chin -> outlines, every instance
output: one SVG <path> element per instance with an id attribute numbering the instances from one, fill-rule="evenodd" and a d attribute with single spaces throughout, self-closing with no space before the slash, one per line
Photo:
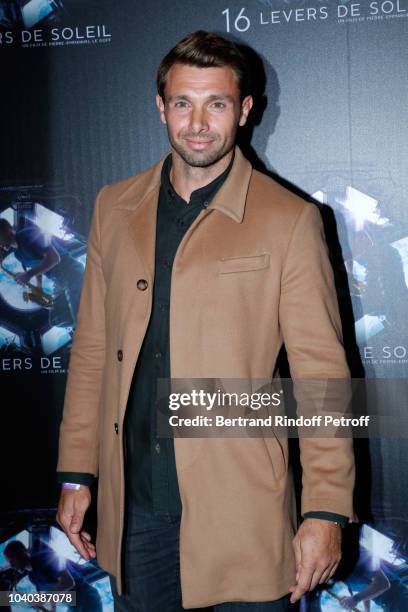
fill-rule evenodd
<path id="1" fill-rule="evenodd" d="M 213 160 L 212 158 L 197 159 L 189 157 L 185 157 L 184 160 L 187 164 L 193 167 L 207 167 L 215 163 L 218 159 Z"/>
<path id="2" fill-rule="evenodd" d="M 202 154 L 193 152 L 184 148 L 176 148 L 176 150 L 185 162 L 189 165 L 193 167 L 207 167 L 212 165 L 217 162 L 225 156 L 228 151 L 219 151 L 219 150 Z"/>

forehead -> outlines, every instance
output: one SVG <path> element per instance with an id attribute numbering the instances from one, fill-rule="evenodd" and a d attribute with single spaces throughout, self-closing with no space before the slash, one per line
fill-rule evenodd
<path id="1" fill-rule="evenodd" d="M 203 95 L 226 94 L 239 97 L 239 91 L 238 78 L 235 72 L 230 66 L 202 68 L 176 63 L 168 70 L 165 88 L 166 96 L 173 95 Z"/>

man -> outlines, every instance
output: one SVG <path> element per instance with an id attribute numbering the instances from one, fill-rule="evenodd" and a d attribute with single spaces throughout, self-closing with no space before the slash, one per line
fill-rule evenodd
<path id="1" fill-rule="evenodd" d="M 318 210 L 253 169 L 235 144 L 238 127 L 245 125 L 253 103 L 245 60 L 235 44 L 219 36 L 199 30 L 185 38 L 166 56 L 159 67 L 157 105 L 170 140 L 171 154 L 143 173 L 103 189 L 97 197 L 89 239 L 88 256 L 67 385 L 57 470 L 63 487 L 56 519 L 85 559 L 97 553 L 99 564 L 117 579 L 112 581 L 116 610 L 178 610 L 213 606 L 215 611 L 285 610 L 305 592 L 331 577 L 340 559 L 341 524 L 351 520 L 354 467 L 351 440 L 346 438 L 300 440 L 303 472 L 302 516 L 308 515 L 296 533 L 296 516 L 286 440 L 255 438 L 181 438 L 159 441 L 155 427 L 156 378 L 177 379 L 270 379 L 284 339 L 293 378 L 348 378 L 336 297 Z M 90 501 L 89 483 L 99 475 L 97 549 L 81 526 Z"/>
<path id="2" fill-rule="evenodd" d="M 32 280 L 33 277 L 37 277 L 37 280 L 41 280 L 41 275 L 51 270 L 60 263 L 60 256 L 57 250 L 37 225 L 30 223 L 25 227 L 17 231 L 6 219 L 0 218 L 0 255 L 3 260 L 9 253 L 14 252 L 15 257 L 19 260 L 25 270 L 15 275 L 15 279 L 18 284 L 24 285 Z"/>
<path id="3" fill-rule="evenodd" d="M 24 226 L 17 230 L 4 218 L 0 218 L 0 262 L 13 252 L 15 258 L 20 262 L 24 270 L 15 274 L 14 279 L 19 285 L 24 286 L 35 278 L 37 286 L 41 288 L 44 274 L 54 282 L 58 290 L 64 291 L 69 309 L 69 321 L 75 321 L 80 295 L 80 288 L 83 275 L 82 264 L 69 254 L 66 250 L 61 239 L 47 234 L 36 224 L 26 220 Z"/>

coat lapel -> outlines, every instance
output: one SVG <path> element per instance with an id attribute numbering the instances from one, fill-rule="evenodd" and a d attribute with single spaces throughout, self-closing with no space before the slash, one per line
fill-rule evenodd
<path id="1" fill-rule="evenodd" d="M 231 170 L 227 178 L 208 207 L 208 210 L 215 209 L 225 214 L 240 224 L 243 219 L 249 185 L 252 173 L 252 167 L 250 163 L 244 156 L 237 144 L 235 147 L 235 155 Z"/>
<path id="2" fill-rule="evenodd" d="M 146 275 L 149 281 L 153 282 L 154 274 L 156 231 L 156 226 L 157 210 L 159 194 L 159 185 L 156 188 L 149 192 L 140 205 L 126 217 L 127 225 L 133 244 L 141 260 L 146 271 Z"/>
<path id="3" fill-rule="evenodd" d="M 141 174 L 137 175 L 120 197 L 117 203 L 117 209 L 124 212 L 127 227 L 134 247 L 144 267 L 147 279 L 152 282 L 154 278 L 154 272 L 157 210 L 160 187 L 161 171 L 163 163 L 168 154 L 167 152 L 159 162 Z M 243 218 L 247 193 L 252 171 L 252 166 L 243 155 L 238 146 L 236 145 L 234 162 L 229 175 L 207 209 L 217 209 L 240 223 Z"/>
<path id="4" fill-rule="evenodd" d="M 134 248 L 145 269 L 146 277 L 152 284 L 154 273 L 157 211 L 160 187 L 161 170 L 166 154 L 160 161 L 151 168 L 136 176 L 134 180 L 120 197 L 116 207 L 124 216 L 126 228 Z"/>

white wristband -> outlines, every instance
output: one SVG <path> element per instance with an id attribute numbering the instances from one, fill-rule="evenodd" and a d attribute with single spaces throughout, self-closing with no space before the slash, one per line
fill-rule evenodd
<path id="1" fill-rule="evenodd" d="M 62 482 L 62 488 L 64 489 L 79 490 L 81 485 L 77 483 L 64 482 L 63 484 Z"/>

